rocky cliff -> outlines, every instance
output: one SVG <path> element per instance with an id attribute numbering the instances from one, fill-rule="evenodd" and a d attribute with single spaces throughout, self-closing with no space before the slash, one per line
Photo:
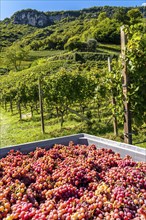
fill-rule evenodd
<path id="1" fill-rule="evenodd" d="M 52 24 L 52 20 L 50 19 L 49 18 L 45 13 L 36 11 L 37 10 L 21 10 L 23 11 L 19 11 L 15 13 L 12 17 L 14 25 L 15 24 L 26 24 L 37 27 L 45 27 L 51 24 Z"/>
<path id="2" fill-rule="evenodd" d="M 26 9 L 28 10 L 24 10 L 16 12 L 11 18 L 12 18 L 12 22 L 15 24 L 27 24 L 36 27 L 44 27 L 48 26 L 52 24 L 56 21 L 59 21 L 64 18 L 69 17 L 78 17 L 80 14 L 80 12 L 69 11 L 63 12 L 47 12 L 47 13 L 36 11 L 38 10 Z"/>

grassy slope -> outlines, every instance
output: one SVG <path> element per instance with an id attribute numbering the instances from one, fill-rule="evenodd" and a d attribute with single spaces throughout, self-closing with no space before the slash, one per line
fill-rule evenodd
<path id="1" fill-rule="evenodd" d="M 43 51 L 30 51 L 30 54 L 29 55 L 31 59 L 35 58 L 34 59 L 40 58 L 44 57 L 42 58 L 49 57 L 61 54 L 65 51 L 63 50 L 47 50 Z"/>
<path id="2" fill-rule="evenodd" d="M 35 115 L 33 119 L 31 120 L 29 119 L 20 121 L 17 114 L 11 115 L 11 113 L 10 112 L 6 112 L 2 109 L 1 108 L 0 114 L 0 118 L 1 118 L 0 122 L 1 138 L 1 142 L 0 147 L 1 147 L 18 144 L 22 143 L 29 142 L 46 139 L 49 138 L 53 137 L 62 136 L 74 133 L 76 132 L 76 128 L 74 127 L 78 127 L 80 126 L 80 122 L 72 121 L 74 120 L 69 120 L 65 122 L 63 128 L 61 129 L 60 123 L 60 119 L 56 119 L 56 118 L 50 120 L 46 119 L 45 122 L 45 134 L 41 134 L 41 126 L 40 122 L 39 115 Z"/>
<path id="3" fill-rule="evenodd" d="M 38 114 L 34 115 L 33 119 L 30 119 L 19 121 L 18 114 L 13 114 L 12 116 L 10 112 L 5 112 L 1 107 L 0 112 L 0 116 L 1 140 L 0 147 L 3 147 L 17 144 L 29 142 L 46 139 L 50 139 L 48 138 L 63 136 L 71 134 L 75 134 L 83 132 L 99 136 L 118 141 L 121 141 L 120 137 L 115 137 L 113 134 L 112 130 L 111 125 L 109 125 L 109 129 L 104 129 L 104 126 L 99 129 L 97 125 L 96 124 L 96 128 L 91 129 L 87 128 L 87 124 L 86 126 L 85 123 L 80 121 L 80 119 L 75 117 L 76 116 L 65 117 L 65 121 L 62 130 L 60 124 L 60 119 L 58 118 L 54 118 L 50 119 L 49 120 L 47 115 L 45 115 L 45 134 L 41 134 L 41 129 L 40 118 Z M 144 141 L 146 141 L 145 137 L 146 135 L 146 128 L 141 134 L 137 136 L 133 136 L 133 144 L 146 148 L 146 142 L 137 144 L 137 142 Z M 119 133 L 122 134 L 122 129 L 120 129 Z"/>
<path id="4" fill-rule="evenodd" d="M 41 58 L 48 58 L 53 56 L 60 55 L 64 53 L 64 50 L 47 50 L 43 51 L 30 51 L 29 55 L 27 59 L 28 60 L 22 61 L 21 66 L 22 69 L 28 68 L 31 64 L 32 62 Z M 1 68 L 6 68 L 7 66 L 5 65 L 4 58 L 5 52 L 1 52 L 0 55 L 0 64 Z"/>
<path id="5" fill-rule="evenodd" d="M 16 113 L 12 116 L 10 112 L 6 112 L 2 109 L 0 109 L 0 115 L 1 121 L 0 119 L 1 135 L 1 142 L 0 147 L 22 143 L 45 139 L 53 137 L 56 137 L 83 132 L 111 139 L 118 141 L 123 141 L 119 138 L 121 137 L 116 137 L 113 135 L 112 128 L 112 123 L 107 129 L 104 125 L 98 126 L 98 123 L 95 124 L 92 130 L 87 128 L 87 125 L 79 120 L 72 120 L 68 118 L 66 118 L 64 125 L 62 129 L 60 127 L 60 119 L 58 119 L 54 118 L 50 120 L 48 119 L 45 120 L 46 127 L 45 125 L 46 132 L 45 134 L 41 134 L 41 127 L 39 117 L 39 115 L 35 115 L 35 117 L 31 120 L 25 120 L 19 121 L 18 115 Z M 63 53 L 63 51 L 32 51 L 30 55 L 32 61 L 33 60 L 43 57 L 48 57 L 59 54 Z M 146 128 L 144 128 L 138 136 L 133 136 L 133 144 L 146 148 L 146 142 L 142 143 L 139 143 L 145 141 L 146 141 Z M 112 47 L 112 45 L 106 45 L 106 49 Z M 118 132 L 122 135 L 123 132 L 122 129 Z M 33 62 L 31 61 L 26 61 L 25 65 L 27 65 L 27 62 Z"/>

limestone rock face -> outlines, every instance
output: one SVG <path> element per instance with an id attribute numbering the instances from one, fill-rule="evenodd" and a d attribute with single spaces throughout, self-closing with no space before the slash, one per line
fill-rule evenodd
<path id="1" fill-rule="evenodd" d="M 50 15 L 49 17 L 50 21 L 54 22 L 55 21 L 59 21 L 64 18 L 68 16 L 65 14 L 62 15 L 60 14 L 57 15 Z"/>
<path id="2" fill-rule="evenodd" d="M 37 27 L 45 27 L 51 24 L 52 22 L 46 14 L 42 12 L 39 12 L 35 10 L 26 10 L 18 12 L 13 15 L 13 23 L 16 24 L 26 24 Z"/>

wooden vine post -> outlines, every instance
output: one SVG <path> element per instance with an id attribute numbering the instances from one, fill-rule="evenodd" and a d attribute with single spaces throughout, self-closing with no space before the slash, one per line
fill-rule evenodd
<path id="1" fill-rule="evenodd" d="M 43 107 L 43 101 L 42 94 L 41 85 L 41 81 L 40 76 L 38 80 L 39 84 L 38 82 L 39 92 L 39 102 L 40 108 L 41 122 L 41 128 L 43 135 L 45 132 L 44 120 Z"/>
<path id="2" fill-rule="evenodd" d="M 127 69 L 126 53 L 126 49 L 127 37 L 124 30 L 124 26 L 122 26 L 121 29 L 121 51 L 122 65 L 122 69 L 123 85 L 122 83 L 123 91 L 123 95 L 124 113 L 124 142 L 130 144 L 132 144 L 132 131 L 131 120 L 130 103 L 128 99 L 128 89 L 129 83 L 130 83 L 128 74 Z"/>
<path id="3" fill-rule="evenodd" d="M 118 126 L 116 114 L 115 110 L 116 104 L 115 96 L 114 91 L 114 89 L 112 89 L 112 104 L 114 109 L 113 116 L 113 121 L 114 135 L 117 136 L 118 136 Z M 111 72 L 112 70 L 111 61 L 111 57 L 108 57 L 108 71 Z"/>

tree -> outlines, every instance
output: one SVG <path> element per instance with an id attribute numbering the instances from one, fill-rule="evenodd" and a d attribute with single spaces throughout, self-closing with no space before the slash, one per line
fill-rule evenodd
<path id="1" fill-rule="evenodd" d="M 107 18 L 106 12 L 101 12 L 98 17 L 98 21 L 100 22 Z"/>
<path id="2" fill-rule="evenodd" d="M 139 10 L 138 8 L 133 8 L 135 9 L 132 9 L 127 12 L 127 16 L 128 16 L 130 20 L 130 24 L 135 24 L 140 22 L 142 18 L 142 14 Z"/>
<path id="3" fill-rule="evenodd" d="M 127 23 L 128 17 L 126 13 L 126 12 L 125 8 L 121 7 L 122 8 L 117 8 L 114 14 L 113 13 L 113 18 L 119 22 L 122 22 L 123 24 Z"/>
<path id="4" fill-rule="evenodd" d="M 79 51 L 85 51 L 87 47 L 87 44 L 85 42 L 81 42 L 79 37 L 77 36 L 76 36 L 69 38 L 69 39 L 65 45 L 64 44 L 64 49 L 66 49 L 70 51 L 75 50 L 75 49 Z"/>
<path id="5" fill-rule="evenodd" d="M 14 67 L 15 71 L 17 71 L 21 70 L 21 65 L 23 60 L 25 60 L 28 56 L 29 52 L 29 48 L 27 47 L 23 48 L 22 46 L 21 48 L 21 45 L 14 44 L 8 48 L 7 49 L 5 53 L 4 60 L 5 63 L 8 67 L 9 65 L 9 70 L 11 66 L 12 70 Z"/>
<path id="6" fill-rule="evenodd" d="M 113 44 L 118 43 L 119 45 L 120 41 L 120 34 L 119 36 L 120 24 L 114 19 L 112 19 L 106 18 L 96 25 L 96 26 L 93 33 L 93 37 L 99 42 L 110 43 L 115 43 Z"/>
<path id="7" fill-rule="evenodd" d="M 96 51 L 97 44 L 97 40 L 95 39 L 89 39 L 87 42 L 87 49 L 88 51 L 92 51 L 92 52 Z"/>

